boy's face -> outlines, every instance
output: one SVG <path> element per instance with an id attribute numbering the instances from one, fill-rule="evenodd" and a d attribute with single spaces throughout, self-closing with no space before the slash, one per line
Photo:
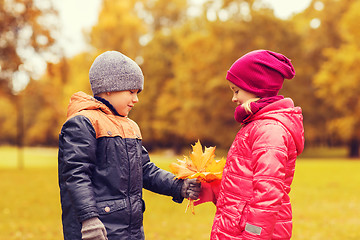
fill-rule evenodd
<path id="1" fill-rule="evenodd" d="M 138 98 L 137 93 L 138 95 L 139 90 L 125 90 L 127 91 L 122 91 L 110 92 L 106 94 L 106 100 L 108 100 L 113 106 L 118 113 L 123 116 L 127 116 L 136 103 L 139 101 Z"/>

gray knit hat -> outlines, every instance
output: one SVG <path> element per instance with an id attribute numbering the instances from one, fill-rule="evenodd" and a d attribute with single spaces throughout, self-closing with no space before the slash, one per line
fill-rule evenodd
<path id="1" fill-rule="evenodd" d="M 121 53 L 116 51 L 107 51 L 98 56 L 94 61 L 89 71 L 89 78 L 91 86 L 92 91 L 94 95 L 104 92 L 108 92 L 139 89 L 141 91 L 143 88 L 144 81 L 144 77 L 142 72 L 140 68 L 133 60 Z"/>

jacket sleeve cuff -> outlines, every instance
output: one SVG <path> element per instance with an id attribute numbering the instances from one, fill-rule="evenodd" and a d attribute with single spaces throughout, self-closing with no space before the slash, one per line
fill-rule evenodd
<path id="1" fill-rule="evenodd" d="M 78 218 L 79 222 L 82 222 L 88 219 L 95 217 L 99 217 L 99 215 L 96 207 L 90 207 L 88 208 L 87 208 L 78 213 Z"/>
<path id="2" fill-rule="evenodd" d="M 183 180 L 179 179 L 178 178 L 174 184 L 173 198 L 172 200 L 177 203 L 182 203 L 184 199 L 181 195 L 181 189 L 183 184 Z"/>

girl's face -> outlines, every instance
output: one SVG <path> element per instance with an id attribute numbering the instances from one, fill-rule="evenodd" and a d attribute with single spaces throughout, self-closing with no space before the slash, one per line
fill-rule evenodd
<path id="1" fill-rule="evenodd" d="M 105 97 L 104 98 L 110 102 L 118 113 L 123 116 L 128 116 L 129 113 L 134 106 L 139 100 L 137 95 L 139 91 L 140 90 L 134 90 L 119 91 L 111 92 L 107 92 Z"/>
<path id="2" fill-rule="evenodd" d="M 230 87 L 233 92 L 232 102 L 236 103 L 237 105 L 241 105 L 247 101 L 251 99 L 256 98 L 256 95 L 245 91 L 240 88 L 234 84 L 232 82 L 228 81 Z"/>

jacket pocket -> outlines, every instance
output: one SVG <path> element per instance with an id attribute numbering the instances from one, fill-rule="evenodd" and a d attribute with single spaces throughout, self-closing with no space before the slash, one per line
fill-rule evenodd
<path id="1" fill-rule="evenodd" d="M 119 199 L 117 200 L 111 200 L 100 202 L 97 203 L 97 208 L 100 215 L 104 215 L 112 213 L 126 208 L 126 200 L 124 199 Z"/>
<path id="2" fill-rule="evenodd" d="M 246 202 L 242 202 L 240 203 L 241 207 L 240 209 L 239 207 L 239 213 L 240 217 L 239 222 L 240 230 L 242 233 L 245 229 L 247 220 L 248 210 L 248 203 Z"/>
<path id="3" fill-rule="evenodd" d="M 244 231 L 245 227 L 245 218 L 243 214 L 245 208 L 247 204 L 247 202 L 246 201 L 238 200 L 239 202 L 230 206 L 228 204 L 224 204 L 223 207 L 219 221 L 220 231 L 222 231 L 232 236 L 238 236 Z"/>

